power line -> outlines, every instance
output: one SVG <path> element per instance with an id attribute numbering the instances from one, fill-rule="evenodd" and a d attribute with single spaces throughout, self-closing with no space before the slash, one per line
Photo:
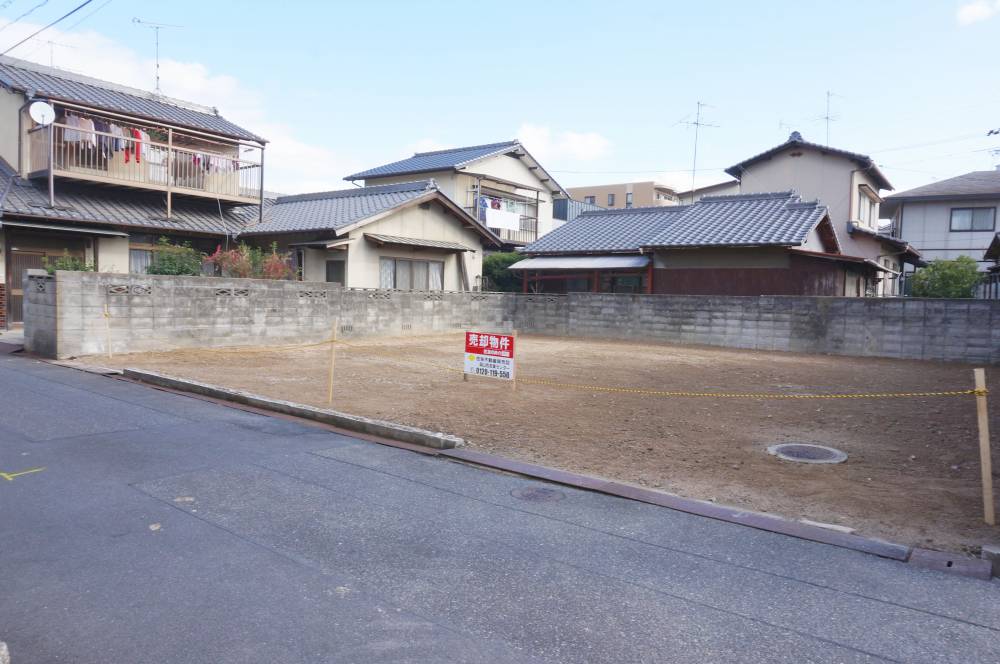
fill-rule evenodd
<path id="1" fill-rule="evenodd" d="M 66 28 L 66 32 L 74 29 L 81 24 L 100 11 L 114 0 L 107 0 L 91 12 L 87 14 L 81 18 L 76 22 L 70 26 Z"/>
<path id="2" fill-rule="evenodd" d="M 19 16 L 11 22 L 4 25 L 5 26 L 0 27 L 0 31 L 2 31 L 8 27 L 17 23 L 22 19 L 26 17 L 32 13 L 36 10 L 47 4 L 49 0 L 41 0 L 43 1 L 34 6 Z"/>
<path id="3" fill-rule="evenodd" d="M 878 154 L 887 152 L 907 150 L 953 142 L 958 142 L 975 138 L 980 138 L 984 136 L 981 132 L 973 134 L 970 134 L 920 143 L 909 144 L 871 151 L 872 154 Z M 986 136 L 991 135 L 987 132 Z"/>
<path id="4" fill-rule="evenodd" d="M 46 30 L 50 28 L 74 14 L 95 0 L 85 0 L 85 1 L 70 11 L 20 41 L 4 51 L 1 55 L 5 55 L 14 49 Z"/>

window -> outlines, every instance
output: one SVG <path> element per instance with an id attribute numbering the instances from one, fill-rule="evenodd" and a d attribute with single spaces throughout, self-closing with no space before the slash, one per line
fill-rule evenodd
<path id="1" fill-rule="evenodd" d="M 440 261 L 412 260 L 407 259 L 381 257 L 380 262 L 380 288 L 403 290 L 443 290 L 443 271 L 444 263 Z"/>
<path id="2" fill-rule="evenodd" d="M 584 202 L 591 205 L 596 204 L 596 196 L 585 196 L 584 198 Z"/>
<path id="3" fill-rule="evenodd" d="M 626 199 L 625 204 L 626 208 L 632 208 L 633 206 L 633 193 L 631 192 L 627 192 L 626 195 Z"/>
<path id="4" fill-rule="evenodd" d="M 615 194 L 610 192 L 607 196 L 607 206 L 612 208 L 615 204 Z"/>
<path id="5" fill-rule="evenodd" d="M 129 269 L 130 273 L 141 274 L 146 274 L 149 266 L 151 265 L 153 253 L 151 250 L 143 249 L 129 249 Z"/>
<path id="6" fill-rule="evenodd" d="M 996 208 L 982 208 L 951 208 L 950 231 L 992 231 L 995 227 L 995 218 Z"/>
<path id="7" fill-rule="evenodd" d="M 345 275 L 345 262 L 342 260 L 326 260 L 326 282 L 344 285 Z"/>

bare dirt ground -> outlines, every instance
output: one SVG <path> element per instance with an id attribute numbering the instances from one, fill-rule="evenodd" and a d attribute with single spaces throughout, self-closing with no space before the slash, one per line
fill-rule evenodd
<path id="1" fill-rule="evenodd" d="M 475 378 L 462 381 L 462 334 L 352 340 L 337 351 L 334 409 L 460 435 L 474 448 L 527 461 L 610 478 L 739 507 L 852 527 L 862 534 L 925 547 L 975 553 L 981 543 L 1000 543 L 1000 530 L 983 524 L 974 396 L 875 399 L 783 400 L 670 397 L 589 391 L 520 383 L 515 393 L 509 383 Z M 716 392 L 836 393 L 961 390 L 972 388 L 972 370 L 968 365 L 529 336 L 518 340 L 518 377 L 597 385 Z M 291 349 L 221 349 L 115 356 L 113 366 L 143 368 L 308 404 L 325 406 L 329 347 Z M 766 453 L 767 445 L 797 440 L 837 447 L 851 456 L 843 465 L 809 465 L 784 462 Z M 993 438 L 1000 432 L 1000 392 L 997 388 L 989 406 Z M 1000 387 L 1000 370 L 987 370 L 987 380 Z M 107 358 L 94 358 L 94 364 L 109 365 Z"/>

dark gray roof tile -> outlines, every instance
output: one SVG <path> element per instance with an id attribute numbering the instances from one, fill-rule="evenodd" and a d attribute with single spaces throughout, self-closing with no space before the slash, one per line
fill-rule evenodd
<path id="1" fill-rule="evenodd" d="M 431 172 L 452 169 L 472 161 L 496 154 L 503 154 L 520 147 L 519 142 L 517 140 L 427 152 L 415 153 L 412 157 L 373 168 L 347 176 L 344 180 L 356 180 L 388 176 Z"/>
<path id="2" fill-rule="evenodd" d="M 258 205 L 221 206 L 214 200 L 201 200 L 178 196 L 174 196 L 171 219 L 165 219 L 166 206 L 163 193 L 136 190 L 101 188 L 93 185 L 62 181 L 56 182 L 56 208 L 48 208 L 47 182 L 43 180 L 25 180 L 17 177 L 9 164 L 0 159 L 0 195 L 6 192 L 0 212 L 5 216 L 19 216 L 95 224 L 125 226 L 164 232 L 209 234 L 219 236 L 236 234 L 251 220 L 257 219 L 259 211 Z M 272 201 L 265 199 L 265 210 Z"/>
<path id="3" fill-rule="evenodd" d="M 638 252 L 643 246 L 676 247 L 733 246 L 799 246 L 805 242 L 809 234 L 827 214 L 827 209 L 817 202 L 804 202 L 793 192 L 706 197 L 691 205 L 586 212 L 524 248 L 525 254 Z"/>
<path id="4" fill-rule="evenodd" d="M 958 198 L 965 197 L 981 197 L 992 196 L 1000 198 L 1000 169 L 989 171 L 975 171 L 918 187 L 889 196 L 885 200 L 891 202 L 924 199 L 932 199 L 952 197 Z"/>
<path id="5" fill-rule="evenodd" d="M 64 101 L 198 130 L 233 138 L 262 142 L 262 138 L 222 117 L 213 109 L 156 94 L 5 56 L 0 56 L 0 86 L 21 92 L 57 101 Z"/>
<path id="6" fill-rule="evenodd" d="M 327 230 L 336 231 L 386 210 L 396 207 L 436 189 L 433 179 L 412 182 L 279 197 L 268 211 L 262 223 L 250 225 L 242 235 L 256 235 Z"/>

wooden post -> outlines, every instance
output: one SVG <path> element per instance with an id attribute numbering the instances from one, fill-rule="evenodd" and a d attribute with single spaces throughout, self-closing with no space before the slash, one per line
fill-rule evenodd
<path id="1" fill-rule="evenodd" d="M 332 405 L 334 385 L 335 359 L 337 336 L 339 323 L 339 319 L 335 319 L 332 334 L 330 346 L 330 360 L 328 380 L 328 388 L 327 403 L 328 407 Z"/>
<path id="2" fill-rule="evenodd" d="M 976 394 L 978 426 L 984 509 L 984 521 L 990 525 L 995 525 L 994 496 L 992 478 L 992 466 L 986 391 L 985 370 L 977 367 L 974 372 Z"/>
<path id="3" fill-rule="evenodd" d="M 106 350 L 108 359 L 112 358 L 111 336 L 110 319 L 111 318 L 109 305 L 105 303 L 104 310 L 104 315 L 106 327 Z"/>

